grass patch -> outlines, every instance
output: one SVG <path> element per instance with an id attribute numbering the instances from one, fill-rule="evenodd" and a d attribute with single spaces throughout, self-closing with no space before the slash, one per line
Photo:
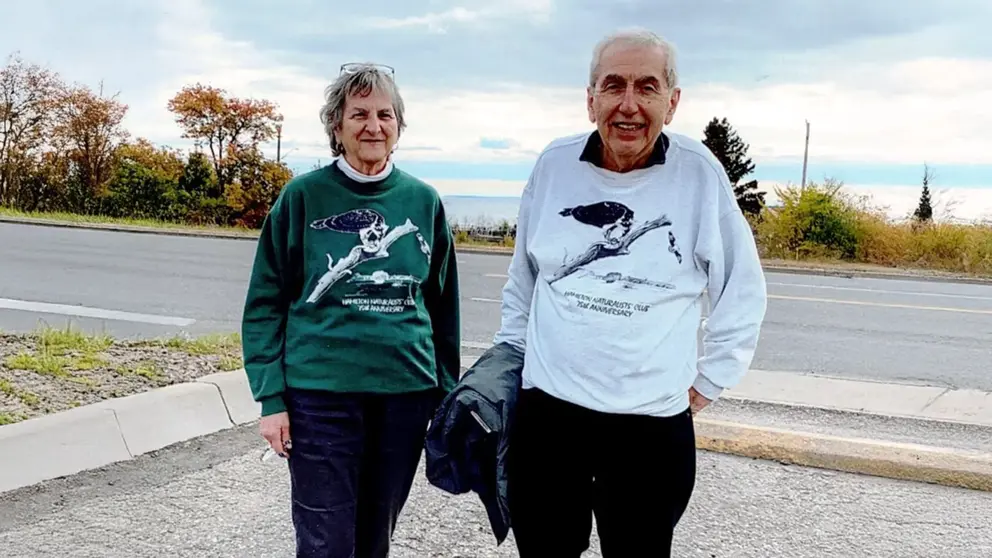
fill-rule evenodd
<path id="1" fill-rule="evenodd" d="M 9 381 L 0 378 L 0 392 L 11 397 L 18 399 L 27 406 L 32 408 L 36 408 L 40 406 L 40 398 L 36 395 L 28 391 L 18 389 L 12 385 Z"/>
<path id="2" fill-rule="evenodd" d="M 131 375 L 141 377 L 156 383 L 160 383 L 166 380 L 158 363 L 150 360 L 144 360 L 139 362 L 124 366 L 115 367 L 115 371 L 122 376 L 127 376 Z"/>
<path id="3" fill-rule="evenodd" d="M 9 369 L 31 371 L 43 375 L 62 378 L 69 376 L 67 369 L 71 360 L 63 356 L 55 355 L 47 353 L 33 354 L 25 353 L 20 353 L 9 357 L 5 360 L 5 364 Z"/>
<path id="4" fill-rule="evenodd" d="M 240 369 L 244 366 L 242 358 L 241 356 L 221 355 L 218 365 L 221 371 L 228 372 Z"/>
<path id="5" fill-rule="evenodd" d="M 113 398 L 123 397 L 174 384 L 194 381 L 198 378 L 221 371 L 232 372 L 242 367 L 240 334 L 216 334 L 199 337 L 175 336 L 144 340 L 116 340 L 105 334 L 92 334 L 72 328 L 56 329 L 45 327 L 26 334 L 0 334 L 0 412 L 3 416 L 4 425 Z"/>
<path id="6" fill-rule="evenodd" d="M 201 225 L 152 219 L 130 218 L 120 218 L 98 215 L 91 215 L 57 212 L 22 211 L 0 206 L 0 216 L 16 218 L 40 219 L 82 224 L 95 224 L 118 225 L 176 230 L 189 229 L 203 231 L 220 231 L 250 235 L 257 234 L 247 228 L 231 226 L 211 225 Z"/>
<path id="7" fill-rule="evenodd" d="M 113 339 L 106 335 L 99 335 L 89 334 L 69 328 L 64 329 L 42 328 L 34 334 L 41 350 L 56 355 L 64 355 L 69 352 L 75 352 L 90 355 L 107 350 L 113 343 Z"/>
<path id="8" fill-rule="evenodd" d="M 92 335 L 69 328 L 59 329 L 46 327 L 37 330 L 30 337 L 35 343 L 35 350 L 31 352 L 23 352 L 7 357 L 4 362 L 8 369 L 31 371 L 42 375 L 60 378 L 68 378 L 82 384 L 90 384 L 85 378 L 72 377 L 71 371 L 86 371 L 95 369 L 106 365 L 106 360 L 99 355 L 113 345 L 113 339 L 106 335 Z"/>
<path id="9" fill-rule="evenodd" d="M 22 414 L 18 413 L 13 413 L 0 411 L 0 426 L 2 426 L 16 423 L 27 419 L 27 417 Z"/>
<path id="10" fill-rule="evenodd" d="M 160 347 L 172 350 L 181 351 L 191 355 L 205 356 L 210 355 L 231 356 L 241 353 L 241 339 L 239 334 L 233 333 L 231 334 L 212 334 L 199 337 L 174 336 L 169 338 L 134 342 L 134 346 Z"/>
<path id="11" fill-rule="evenodd" d="M 72 364 L 73 370 L 84 371 L 89 371 L 105 367 L 109 365 L 109 361 L 99 355 L 87 353 L 74 358 Z"/>

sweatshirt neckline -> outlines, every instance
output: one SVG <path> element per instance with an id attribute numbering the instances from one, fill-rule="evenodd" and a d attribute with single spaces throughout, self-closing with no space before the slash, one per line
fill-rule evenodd
<path id="1" fill-rule="evenodd" d="M 361 181 L 356 180 L 350 176 L 340 167 L 337 160 L 328 166 L 328 171 L 331 175 L 332 179 L 356 194 L 361 195 L 373 195 L 383 193 L 394 187 L 397 182 L 397 178 L 400 173 L 399 170 L 392 166 L 388 167 L 390 172 L 382 178 L 377 180 Z"/>

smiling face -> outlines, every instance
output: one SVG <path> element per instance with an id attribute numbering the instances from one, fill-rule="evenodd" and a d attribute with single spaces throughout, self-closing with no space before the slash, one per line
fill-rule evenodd
<path id="1" fill-rule="evenodd" d="M 390 95 L 385 92 L 372 91 L 367 96 L 351 95 L 346 98 L 342 121 L 335 135 L 344 147 L 344 157 L 350 165 L 360 172 L 367 174 L 375 174 L 384 168 L 398 137 L 398 124 Z"/>
<path id="2" fill-rule="evenodd" d="M 600 60 L 596 83 L 587 89 L 587 105 L 590 121 L 596 124 L 604 144 L 603 163 L 611 170 L 622 172 L 638 168 L 648 159 L 664 126 L 672 121 L 680 96 L 679 88 L 670 89 L 666 83 L 667 63 L 665 52 L 657 48 L 619 43 L 615 43 L 604 51 Z"/>

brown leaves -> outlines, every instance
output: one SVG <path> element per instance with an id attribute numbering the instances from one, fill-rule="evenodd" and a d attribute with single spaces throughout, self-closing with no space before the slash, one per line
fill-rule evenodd
<path id="1" fill-rule="evenodd" d="M 97 94 L 85 86 L 75 86 L 60 95 L 54 111 L 55 121 L 52 132 L 53 136 L 64 139 L 68 157 L 75 163 L 85 190 L 95 196 L 104 195 L 106 186 L 112 174 L 114 156 L 117 150 L 127 139 L 129 135 L 122 125 L 128 106 L 118 100 L 117 96 L 103 97 L 102 90 Z"/>
<path id="2" fill-rule="evenodd" d="M 35 64 L 27 64 L 15 53 L 9 57 L 5 66 L 0 69 L 0 204 L 11 204 L 16 198 L 17 179 L 30 160 L 33 152 L 42 146 L 52 121 L 51 112 L 62 89 L 62 84 L 58 75 Z"/>
<path id="3" fill-rule="evenodd" d="M 259 227 L 284 186 L 293 176 L 287 165 L 266 159 L 258 149 L 237 149 L 233 147 L 228 151 L 232 181 L 226 188 L 225 195 L 228 205 L 240 214 L 235 220 L 236 225 L 249 228 Z"/>
<path id="4" fill-rule="evenodd" d="M 202 141 L 207 145 L 220 183 L 228 184 L 232 178 L 226 169 L 230 148 L 240 151 L 256 149 L 259 144 L 273 139 L 277 131 L 277 124 L 284 119 L 277 111 L 275 104 L 269 101 L 231 97 L 222 89 L 198 83 L 184 88 L 168 103 L 168 107 L 176 116 L 176 121 L 183 130 L 183 137 Z"/>
<path id="5" fill-rule="evenodd" d="M 129 160 L 154 171 L 170 181 L 177 181 L 183 175 L 185 164 L 181 151 L 167 146 L 156 146 L 145 138 L 138 138 L 137 140 L 120 145 L 117 154 L 120 160 Z"/>

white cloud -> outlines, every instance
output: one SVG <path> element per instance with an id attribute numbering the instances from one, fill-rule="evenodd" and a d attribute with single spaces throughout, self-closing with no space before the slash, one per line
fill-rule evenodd
<path id="1" fill-rule="evenodd" d="M 516 19 L 523 19 L 535 22 L 547 22 L 553 10 L 552 0 L 504 0 L 499 2 L 478 1 L 474 2 L 463 2 L 442 11 L 429 12 L 421 15 L 398 18 L 388 18 L 380 17 L 368 19 L 364 24 L 373 29 L 426 28 L 429 32 L 444 33 L 449 26 L 471 24 L 497 20 Z M 466 7 L 466 3 L 472 6 Z"/>
<path id="2" fill-rule="evenodd" d="M 903 62 L 887 68 L 864 64 L 847 71 L 840 70 L 828 78 L 812 83 L 776 85 L 743 90 L 724 85 L 709 85 L 683 93 L 683 105 L 677 118 L 678 126 L 700 131 L 711 116 L 726 116 L 751 146 L 753 154 L 768 158 L 797 158 L 802 156 L 806 118 L 811 122 L 810 157 L 822 160 L 868 161 L 874 163 L 988 163 L 990 147 L 987 131 L 992 125 L 992 111 L 983 110 L 992 94 L 992 60 L 921 59 Z"/>
<path id="3" fill-rule="evenodd" d="M 737 86 L 708 83 L 686 89 L 672 129 L 699 138 L 709 118 L 726 116 L 750 145 L 755 162 L 772 159 L 802 159 L 805 118 L 812 122 L 810 161 L 835 160 L 921 164 L 989 163 L 992 146 L 986 131 L 992 128 L 992 111 L 985 110 L 992 95 L 992 60 L 914 59 L 887 67 L 865 62 L 840 66 L 808 83 Z M 285 116 L 283 145 L 296 156 L 328 159 L 329 153 L 317 114 L 324 90 L 337 68 L 288 64 L 280 56 L 246 41 L 233 41 L 218 30 L 218 17 L 200 0 L 181 0 L 160 6 L 154 36 L 143 48 L 155 55 L 145 63 L 157 69 L 136 94 L 125 88 L 121 97 L 131 106 L 127 123 L 133 134 L 176 146 L 186 145 L 165 103 L 183 86 L 198 81 L 225 88 L 233 95 L 275 100 Z M 583 75 L 575 75 L 575 88 L 553 88 L 504 84 L 497 75 L 486 90 L 403 87 L 410 125 L 400 143 L 399 159 L 471 162 L 528 161 L 554 137 L 590 129 L 584 105 Z M 433 12 L 466 18 L 548 18 L 556 8 L 550 0 L 491 3 L 474 0 L 456 5 L 437 5 Z M 512 140 L 510 149 L 485 149 L 479 145 L 481 137 Z M 121 66 L 110 81 L 123 82 L 130 69 Z M 106 53 L 93 52 L 92 57 L 106 58 Z"/>
<path id="4" fill-rule="evenodd" d="M 806 118 L 811 121 L 810 158 L 821 162 L 834 160 L 918 164 L 989 163 L 992 145 L 986 132 L 992 128 L 992 111 L 983 110 L 992 95 L 992 61 L 944 60 L 927 59 L 906 62 L 889 68 L 856 68 L 817 82 L 744 88 L 715 84 L 685 89 L 672 129 L 698 138 L 711 117 L 727 117 L 751 148 L 755 160 L 802 158 Z M 412 122 L 407 138 L 412 144 L 439 146 L 443 151 L 415 153 L 409 157 L 451 160 L 528 160 L 554 137 L 588 129 L 583 89 L 548 89 L 516 87 L 484 92 L 461 91 L 409 91 L 406 95 Z M 478 148 L 479 137 L 513 138 L 520 146 L 515 149 L 495 151 Z"/>

